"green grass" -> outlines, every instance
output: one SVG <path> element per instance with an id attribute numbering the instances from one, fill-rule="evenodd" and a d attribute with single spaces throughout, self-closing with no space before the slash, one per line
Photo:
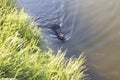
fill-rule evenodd
<path id="1" fill-rule="evenodd" d="M 64 57 L 65 55 L 64 51 L 63 53 L 61 52 L 56 55 L 53 55 L 51 50 L 45 51 L 44 48 L 45 47 L 43 44 L 44 42 L 45 41 L 40 38 L 41 34 L 41 30 L 37 28 L 35 24 L 26 13 L 22 10 L 18 11 L 16 7 L 17 7 L 17 5 L 15 1 L 11 0 L 0 0 L 0 80 L 80 80 L 78 79 L 83 80 L 85 79 L 83 78 L 85 75 L 83 69 L 85 69 L 85 65 L 84 67 L 83 65 L 85 61 L 85 56 L 84 58 L 82 54 L 79 58 L 71 58 L 67 59 Z M 59 49 L 58 53 L 60 51 Z M 34 29 L 33 27 L 34 25 Z"/>

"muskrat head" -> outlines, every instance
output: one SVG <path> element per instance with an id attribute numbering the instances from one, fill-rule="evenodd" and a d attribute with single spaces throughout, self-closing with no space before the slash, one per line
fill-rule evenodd
<path id="1" fill-rule="evenodd" d="M 63 40 L 65 40 L 65 38 L 64 34 L 60 33 L 57 34 L 58 39 Z"/>

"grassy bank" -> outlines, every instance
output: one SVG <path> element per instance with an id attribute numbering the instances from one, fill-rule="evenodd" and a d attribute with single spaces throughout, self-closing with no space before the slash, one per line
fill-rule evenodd
<path id="1" fill-rule="evenodd" d="M 83 70 L 85 67 L 83 64 L 85 60 L 83 56 L 82 55 L 78 58 L 74 58 L 66 59 L 64 58 L 65 54 L 61 52 L 56 55 L 53 55 L 51 50 L 47 51 L 45 51 L 44 52 L 43 47 L 46 47 L 42 44 L 43 42 L 44 41 L 40 38 L 41 32 L 41 30 L 36 28 L 35 26 L 37 26 L 35 24 L 26 13 L 22 10 L 18 11 L 16 8 L 17 4 L 12 0 L 0 0 L 0 80 L 80 80 L 78 79 L 83 80 L 84 75 Z M 34 25 L 34 29 L 33 27 Z"/>

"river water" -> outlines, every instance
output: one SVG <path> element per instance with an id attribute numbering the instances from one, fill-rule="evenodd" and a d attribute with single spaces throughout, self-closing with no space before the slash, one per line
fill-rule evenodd
<path id="1" fill-rule="evenodd" d="M 80 53 L 84 52 L 87 59 L 87 64 L 89 77 L 93 80 L 120 80 L 120 0 L 18 0 L 19 5 L 24 8 L 26 12 L 28 12 L 31 17 L 35 20 L 42 29 L 44 37 L 48 39 L 49 40 L 51 44 L 48 46 L 51 48 L 56 52 L 58 48 L 58 47 L 62 47 L 62 49 L 67 49 L 67 56 L 69 57 L 73 55 L 77 56 L 76 57 L 80 55 Z M 66 41 L 62 41 L 58 40 L 51 29 L 53 24 L 59 24 L 60 26 L 61 32 L 65 35 Z"/>

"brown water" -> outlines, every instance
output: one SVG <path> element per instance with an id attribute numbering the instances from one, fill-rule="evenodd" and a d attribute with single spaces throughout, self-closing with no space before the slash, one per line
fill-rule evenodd
<path id="1" fill-rule="evenodd" d="M 60 46 L 64 49 L 68 49 L 67 56 L 73 56 L 71 55 L 79 56 L 81 52 L 85 52 L 85 53 L 87 60 L 87 65 L 89 69 L 88 73 L 90 74 L 89 76 L 94 80 L 120 80 L 120 30 L 120 0 L 18 0 L 19 4 L 24 6 L 26 11 L 35 19 L 40 18 L 36 21 L 40 23 L 39 25 L 42 26 L 44 36 L 52 43 L 50 46 L 54 51 L 56 51 L 58 46 L 60 47 Z M 62 32 L 65 34 L 66 38 L 66 42 L 62 42 L 58 40 L 50 29 L 54 23 L 60 24 Z"/>

